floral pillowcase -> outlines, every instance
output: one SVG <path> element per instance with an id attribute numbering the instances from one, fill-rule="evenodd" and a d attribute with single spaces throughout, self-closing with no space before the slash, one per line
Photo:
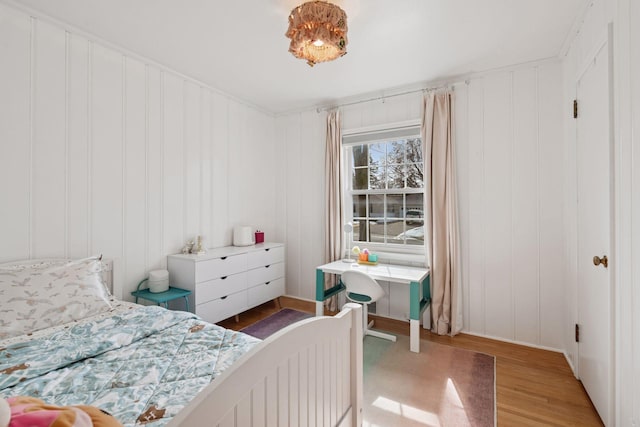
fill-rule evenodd
<path id="1" fill-rule="evenodd" d="M 0 266 L 0 336 L 0 340 L 33 332 L 42 329 L 67 323 L 110 310 L 109 295 L 102 278 L 102 263 L 100 258 L 94 257 L 76 261 L 43 263 L 30 265 Z"/>

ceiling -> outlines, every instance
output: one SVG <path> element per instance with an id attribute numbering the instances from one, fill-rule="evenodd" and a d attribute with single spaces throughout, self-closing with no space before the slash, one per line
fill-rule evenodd
<path id="1" fill-rule="evenodd" d="M 290 10 L 300 2 L 292 0 L 15 0 L 20 3 L 157 62 L 273 113 L 278 113 L 334 103 L 338 100 L 366 94 L 382 94 L 384 90 L 414 86 L 458 76 L 558 55 L 577 18 L 584 9 L 587 0 L 335 0 L 347 12 L 349 31 L 348 55 L 332 62 L 319 64 L 312 68 L 288 52 L 288 40 L 284 35 Z"/>

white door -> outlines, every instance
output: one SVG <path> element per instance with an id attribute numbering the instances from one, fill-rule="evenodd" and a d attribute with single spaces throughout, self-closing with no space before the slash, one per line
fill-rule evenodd
<path id="1" fill-rule="evenodd" d="M 610 150 L 611 146 L 610 127 L 610 115 L 609 43 L 606 43 L 580 78 L 577 85 L 578 112 L 577 129 L 578 245 L 578 319 L 580 337 L 578 347 L 578 367 L 579 377 L 605 425 L 611 425 L 612 407 L 612 358 L 613 341 L 612 337 L 610 268 L 605 267 L 604 257 L 610 255 L 611 233 Z"/>

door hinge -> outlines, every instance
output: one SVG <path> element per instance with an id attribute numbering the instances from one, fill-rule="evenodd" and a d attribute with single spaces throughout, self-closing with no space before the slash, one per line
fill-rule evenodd
<path id="1" fill-rule="evenodd" d="M 578 104 L 577 99 L 573 101 L 573 118 L 576 119 L 578 118 Z"/>
<path id="2" fill-rule="evenodd" d="M 577 324 L 575 324 L 575 342 L 579 343 L 580 342 L 579 339 L 580 335 L 579 334 L 579 325 Z"/>

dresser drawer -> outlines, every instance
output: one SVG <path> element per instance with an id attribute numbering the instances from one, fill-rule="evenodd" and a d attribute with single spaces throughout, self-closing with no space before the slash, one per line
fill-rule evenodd
<path id="1" fill-rule="evenodd" d="M 236 314 L 246 310 L 248 308 L 247 301 L 247 289 L 224 297 L 212 300 L 196 306 L 196 314 L 203 318 L 206 321 L 213 323 L 218 322 Z"/>
<path id="2" fill-rule="evenodd" d="M 277 247 L 259 250 L 248 253 L 248 264 L 247 268 L 252 269 L 257 267 L 261 267 L 273 264 L 284 261 L 284 247 L 280 246 L 282 247 Z"/>
<path id="3" fill-rule="evenodd" d="M 276 298 L 284 294 L 285 292 L 285 281 L 283 277 L 270 281 L 248 289 L 248 302 L 249 306 L 255 306 Z"/>
<path id="4" fill-rule="evenodd" d="M 217 298 L 223 297 L 246 289 L 247 287 L 247 273 L 243 272 L 203 282 L 197 283 L 195 287 L 196 289 L 196 304 L 201 304 Z"/>
<path id="5" fill-rule="evenodd" d="M 246 254 L 241 254 L 202 261 L 196 263 L 195 282 L 197 283 L 238 273 L 247 270 L 247 261 Z"/>
<path id="6" fill-rule="evenodd" d="M 277 279 L 278 278 L 284 277 L 284 263 L 280 262 L 275 264 L 270 265 L 253 269 L 248 271 L 248 280 L 247 282 L 249 287 Z"/>

